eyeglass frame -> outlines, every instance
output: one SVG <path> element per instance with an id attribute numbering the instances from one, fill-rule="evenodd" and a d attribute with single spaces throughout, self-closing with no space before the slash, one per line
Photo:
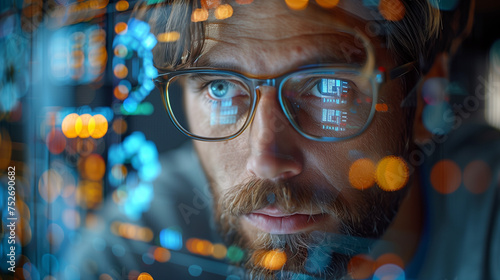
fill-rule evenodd
<path id="1" fill-rule="evenodd" d="M 277 82 L 279 82 L 278 92 L 277 96 L 282 111 L 291 125 L 299 134 L 308 139 L 320 142 L 338 142 L 347 140 L 361 135 L 371 123 L 374 116 L 378 97 L 378 93 L 380 85 L 388 80 L 394 80 L 416 69 L 415 65 L 415 61 L 397 66 L 387 72 L 382 66 L 375 70 L 369 76 L 373 92 L 371 108 L 370 113 L 363 127 L 356 133 L 352 135 L 344 137 L 323 137 L 313 136 L 305 133 L 293 119 L 287 106 L 283 103 L 282 88 L 284 83 L 292 76 L 298 74 L 305 74 L 321 70 L 326 71 L 331 70 L 349 72 L 359 72 L 360 69 L 342 64 L 329 64 L 307 65 L 281 75 L 276 77 L 265 79 L 253 78 L 239 72 L 228 70 L 207 67 L 191 68 L 184 70 L 180 70 L 165 72 L 159 75 L 153 80 L 160 90 L 164 107 L 175 127 L 185 135 L 192 139 L 201 141 L 210 142 L 228 141 L 234 139 L 243 133 L 252 122 L 255 116 L 256 108 L 260 99 L 260 91 L 256 90 L 261 86 L 270 86 L 275 87 Z M 211 138 L 198 136 L 188 131 L 178 122 L 172 109 L 168 95 L 168 89 L 171 82 L 177 76 L 194 73 L 210 73 L 222 75 L 233 75 L 245 81 L 247 85 L 251 85 L 252 102 L 247 119 L 241 128 L 235 133 L 226 137 L 217 137 Z"/>

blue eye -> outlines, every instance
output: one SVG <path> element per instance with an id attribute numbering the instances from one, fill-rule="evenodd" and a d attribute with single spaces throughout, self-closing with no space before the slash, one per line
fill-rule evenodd
<path id="1" fill-rule="evenodd" d="M 234 86 L 229 84 L 230 83 L 224 80 L 217 80 L 212 82 L 211 82 L 209 86 L 209 91 L 210 95 L 216 98 L 224 98 L 228 93 L 231 87 L 235 87 Z"/>

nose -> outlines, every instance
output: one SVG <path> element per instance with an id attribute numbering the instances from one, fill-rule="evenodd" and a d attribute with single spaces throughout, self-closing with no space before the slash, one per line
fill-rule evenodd
<path id="1" fill-rule="evenodd" d="M 300 151 L 297 140 L 301 138 L 289 123 L 279 105 L 275 88 L 270 86 L 262 86 L 257 89 L 257 93 L 260 97 L 257 106 L 254 118 L 250 128 L 250 136 L 249 138 L 251 150 L 247 163 L 247 170 L 260 179 L 268 179 L 272 180 L 285 179 L 301 174 L 303 166 Z"/>

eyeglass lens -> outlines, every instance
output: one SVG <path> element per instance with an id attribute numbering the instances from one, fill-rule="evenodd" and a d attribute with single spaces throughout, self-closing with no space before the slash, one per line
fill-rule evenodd
<path id="1" fill-rule="evenodd" d="M 323 71 L 319 72 L 296 73 L 285 78 L 281 87 L 281 97 L 287 114 L 296 127 L 304 133 L 314 137 L 332 137 L 343 138 L 357 134 L 364 126 L 369 119 L 373 100 L 372 84 L 369 77 L 365 77 L 355 72 L 343 71 Z M 178 75 L 169 81 L 167 97 L 171 111 L 177 121 L 184 130 L 199 137 L 208 138 L 230 137 L 239 132 L 251 116 L 251 108 L 255 97 L 251 80 L 246 80 L 234 75 L 204 72 Z"/>

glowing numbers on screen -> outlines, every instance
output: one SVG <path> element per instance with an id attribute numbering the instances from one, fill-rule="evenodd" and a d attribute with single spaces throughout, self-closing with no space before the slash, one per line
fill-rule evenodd
<path id="1" fill-rule="evenodd" d="M 227 98 L 229 99 L 224 99 L 219 101 L 215 101 L 212 103 L 210 119 L 210 125 L 227 124 L 232 124 L 236 122 L 236 116 L 238 112 L 238 106 L 232 106 L 232 98 Z"/>
<path id="2" fill-rule="evenodd" d="M 322 97 L 322 103 L 326 103 L 325 106 L 328 106 L 328 104 L 343 104 L 347 103 L 346 98 L 348 90 L 348 82 L 343 81 L 338 79 L 321 79 L 320 83 L 318 83 L 317 88 Z M 346 130 L 347 112 L 339 110 L 323 108 L 322 113 L 321 122 L 324 123 L 321 127 L 325 130 L 344 131 Z"/>
<path id="3" fill-rule="evenodd" d="M 150 26 L 145 22 L 132 18 L 129 21 L 125 30 L 123 26 L 115 30 L 118 34 L 115 38 L 113 44 L 113 49 L 120 45 L 125 46 L 126 48 L 137 52 L 138 57 L 142 63 L 137 79 L 139 83 L 136 88 L 127 90 L 130 92 L 123 102 L 123 108 L 129 112 L 134 112 L 137 108 L 138 104 L 142 102 L 149 94 L 153 90 L 155 86 L 152 80 L 159 74 L 153 64 L 153 55 L 151 51 L 157 43 L 157 39 L 150 31 Z M 125 64 L 125 59 L 128 56 L 115 55 L 113 59 L 113 70 L 116 77 L 120 79 L 125 79 L 129 73 Z M 126 52 L 124 50 L 118 51 L 114 51 L 120 53 Z"/>
<path id="4" fill-rule="evenodd" d="M 109 172 L 108 179 L 111 185 L 117 187 L 121 190 L 127 193 L 123 203 L 120 205 L 125 214 L 134 219 L 138 219 L 143 212 L 149 210 L 149 205 L 153 197 L 153 187 L 151 183 L 159 174 L 162 169 L 158 160 L 158 152 L 155 144 L 151 141 L 147 141 L 144 135 L 140 132 L 135 132 L 124 139 L 123 143 L 111 145 L 108 152 L 108 160 L 112 170 L 119 168 L 125 164 L 130 164 L 133 169 L 125 172 Z M 124 179 L 123 173 L 128 174 Z"/>
<path id="5" fill-rule="evenodd" d="M 58 30 L 51 38 L 49 47 L 50 69 L 51 78 L 56 82 L 63 84 L 86 84 L 96 82 L 101 79 L 105 69 L 107 61 L 106 38 L 105 30 L 96 25 L 77 25 Z"/>

